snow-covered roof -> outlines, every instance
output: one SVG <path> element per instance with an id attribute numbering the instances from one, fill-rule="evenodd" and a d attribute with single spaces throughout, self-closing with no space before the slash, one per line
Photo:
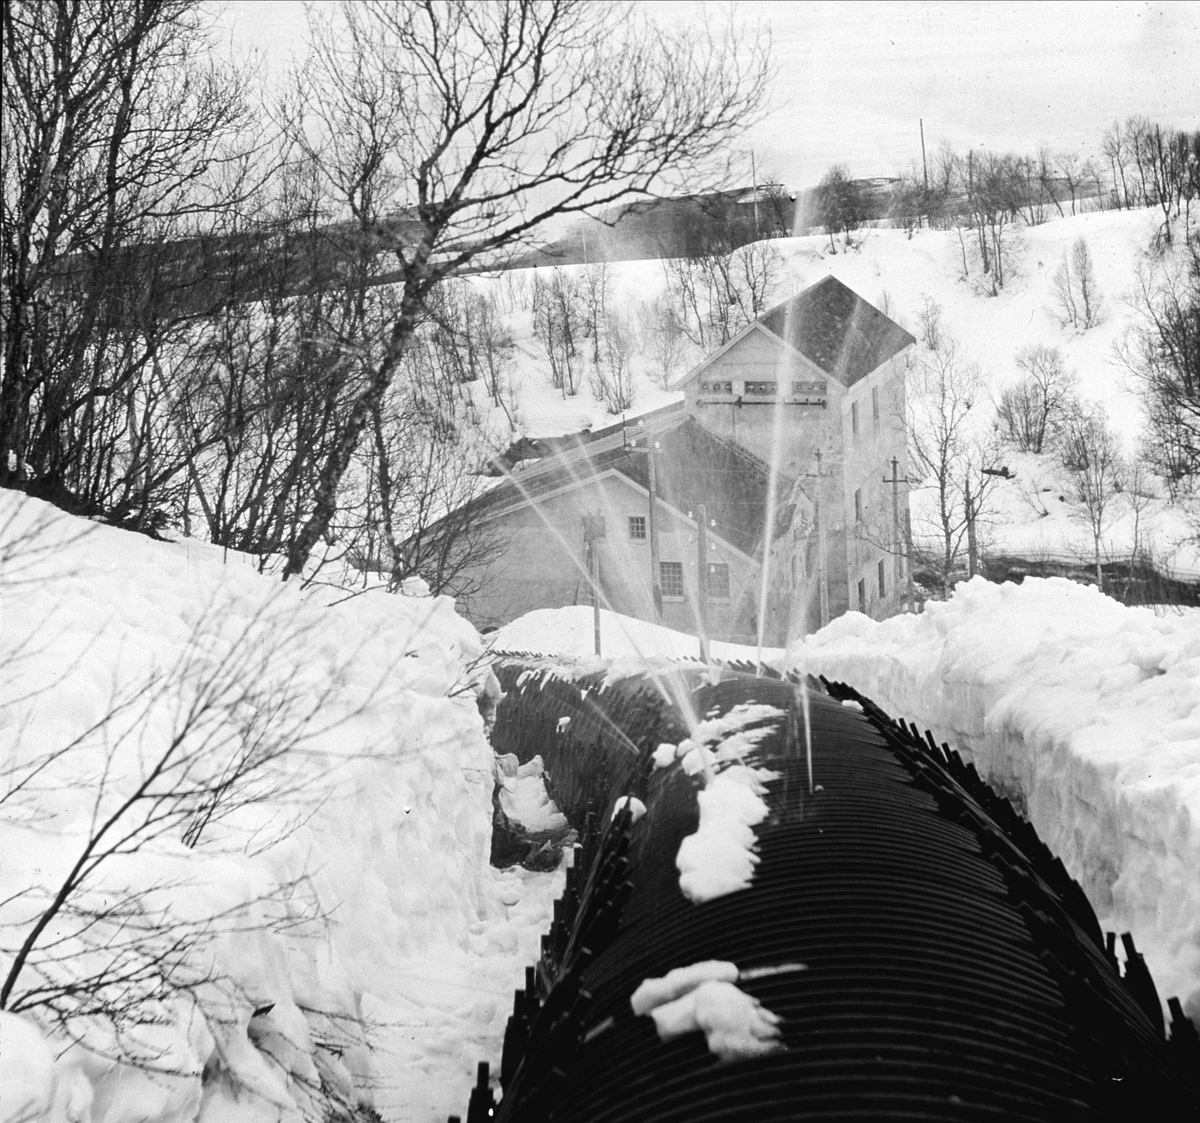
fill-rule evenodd
<path id="1" fill-rule="evenodd" d="M 802 355 L 822 371 L 847 386 L 852 385 L 916 341 L 912 335 L 836 278 L 829 276 L 772 308 L 720 350 L 709 356 L 676 384 L 677 388 L 694 378 L 718 356 L 729 350 L 751 331 L 764 330 Z"/>

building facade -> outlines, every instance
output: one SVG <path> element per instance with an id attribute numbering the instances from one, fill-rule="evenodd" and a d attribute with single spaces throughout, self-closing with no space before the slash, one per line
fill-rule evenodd
<path id="1" fill-rule="evenodd" d="M 905 591 L 906 476 L 905 373 L 913 337 L 834 278 L 827 278 L 767 312 L 677 382 L 683 403 L 559 443 L 551 454 L 514 471 L 480 501 L 476 516 L 494 526 L 501 548 L 463 610 L 480 627 L 497 626 L 530 610 L 590 602 L 593 582 L 605 607 L 679 629 L 742 642 L 786 643 L 852 608 L 877 618 L 899 611 Z"/>

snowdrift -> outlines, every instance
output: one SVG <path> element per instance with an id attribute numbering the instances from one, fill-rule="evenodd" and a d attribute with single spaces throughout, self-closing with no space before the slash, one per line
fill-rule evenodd
<path id="1" fill-rule="evenodd" d="M 1012 798 L 1087 893 L 1106 929 L 1133 932 L 1163 998 L 1178 994 L 1192 1020 L 1200 1023 L 1200 614 L 1123 606 L 1092 588 L 1058 578 L 997 586 L 978 578 L 958 587 L 949 602 L 929 602 L 922 613 L 876 622 L 852 612 L 787 651 L 785 665 L 848 682 L 893 714 L 910 718 L 959 749 L 998 790 Z"/>
<path id="2" fill-rule="evenodd" d="M 388 1120 L 439 1120 L 466 1095 L 477 1058 L 498 1052 L 504 1005 L 536 950 L 551 891 L 548 875 L 497 874 L 489 865 L 494 762 L 476 700 L 489 679 L 480 638 L 445 599 L 282 584 L 259 574 L 248 559 L 193 542 L 162 543 L 74 518 L 12 492 L 0 492 L 0 676 L 0 854 L 0 984 L 49 901 L 84 855 L 108 848 L 148 804 L 128 801 L 139 790 L 156 798 L 163 830 L 152 824 L 95 866 L 31 949 L 0 1018 L 0 1116 L 112 1123 L 324 1119 L 326 1108 L 374 1103 Z M 73 1016 L 70 995 L 58 995 L 59 1025 L 43 998 L 83 965 L 112 973 L 114 963 L 143 972 L 124 996 L 138 1001 L 114 1018 Z M 221 774 L 252 751 L 280 750 L 227 800 L 194 800 L 187 816 L 168 814 L 187 786 L 219 791 Z M 184 942 L 173 960 L 161 948 L 169 932 Z M 166 984 L 141 969 L 156 956 Z M 96 993 L 111 1007 L 122 992 L 116 986 Z"/>

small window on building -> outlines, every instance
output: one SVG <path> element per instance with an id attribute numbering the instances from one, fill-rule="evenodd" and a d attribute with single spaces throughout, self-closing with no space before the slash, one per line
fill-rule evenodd
<path id="1" fill-rule="evenodd" d="M 707 381 L 701 382 L 700 387 L 701 392 L 705 393 L 720 394 L 732 394 L 732 381 Z"/>
<path id="2" fill-rule="evenodd" d="M 862 494 L 861 489 L 856 489 L 854 496 L 855 523 L 861 523 L 863 520 L 863 511 Z"/>
<path id="3" fill-rule="evenodd" d="M 681 562 L 663 561 L 660 564 L 660 580 L 662 595 L 666 597 L 683 597 L 684 593 L 683 578 L 683 566 Z"/>
<path id="4" fill-rule="evenodd" d="M 858 610 L 865 615 L 867 611 L 866 592 L 866 586 L 865 579 L 860 579 L 857 584 L 858 604 Z"/>
<path id="5" fill-rule="evenodd" d="M 872 398 L 872 408 L 873 426 L 875 430 L 878 430 L 881 416 L 880 412 L 879 397 L 879 392 L 877 387 L 873 387 L 871 392 Z"/>
<path id="6" fill-rule="evenodd" d="M 793 381 L 791 385 L 791 393 L 794 395 L 802 395 L 809 396 L 813 395 L 824 396 L 826 389 L 825 383 L 821 381 Z"/>
<path id="7" fill-rule="evenodd" d="M 745 393 L 749 396 L 773 396 L 776 391 L 776 383 L 773 381 L 747 381 L 745 384 Z"/>
<path id="8" fill-rule="evenodd" d="M 629 538 L 635 540 L 645 540 L 647 536 L 647 521 L 646 516 L 628 516 Z"/>
<path id="9" fill-rule="evenodd" d="M 884 559 L 878 560 L 878 593 L 881 600 L 886 597 L 885 570 L 886 568 Z"/>
<path id="10" fill-rule="evenodd" d="M 720 600 L 728 600 L 730 595 L 729 566 L 724 563 L 709 563 L 707 567 L 707 595 L 709 599 Z"/>
<path id="11" fill-rule="evenodd" d="M 856 437 L 859 432 L 858 407 L 858 403 L 855 402 L 851 404 L 851 423 L 852 435 Z"/>

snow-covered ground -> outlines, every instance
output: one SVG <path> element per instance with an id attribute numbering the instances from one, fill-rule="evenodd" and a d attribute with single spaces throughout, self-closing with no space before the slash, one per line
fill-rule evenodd
<path id="1" fill-rule="evenodd" d="M 494 761 L 475 699 L 488 677 L 481 640 L 447 599 L 297 588 L 259 575 L 247 559 L 193 542 L 168 544 L 79 520 L 11 492 L 0 492 L 0 855 L 0 977 L 8 975 L 18 945 L 97 830 L 188 728 L 180 750 L 198 749 L 189 774 L 166 772 L 164 786 L 178 793 L 198 778 L 208 781 L 260 732 L 249 709 L 274 707 L 275 725 L 292 729 L 285 751 L 261 775 L 264 801 L 211 824 L 191 850 L 181 843 L 182 822 L 149 832 L 135 853 L 108 858 L 73 899 L 84 906 L 125 899 L 185 922 L 217 917 L 176 977 L 197 989 L 144 1007 L 162 1021 L 132 1035 L 167 1074 L 139 1072 L 57 1039 L 41 1045 L 29 1022 L 40 1010 L 0 1015 L 0 1119 L 147 1123 L 323 1119 L 315 1092 L 323 1083 L 352 1103 L 362 1096 L 390 1120 L 439 1121 L 465 1105 L 478 1059 L 496 1057 L 513 993 L 535 955 L 561 875 L 495 871 L 489 866 Z M 89 941 L 113 948 L 120 938 L 111 924 L 86 933 L 79 914 L 59 914 L 16 981 L 9 1009 L 41 979 L 85 961 Z M 103 1052 L 114 1045 L 103 1024 L 73 1026 Z M 186 720 L 198 698 L 207 706 L 202 724 Z M 229 980 L 222 988 L 195 980 L 209 972 Z M 137 804 L 113 828 L 139 822 Z"/>
<path id="2" fill-rule="evenodd" d="M 476 698 L 488 682 L 481 640 L 444 599 L 281 586 L 240 558 L 194 543 L 157 543 L 0 492 L 3 701 L 0 717 L 5 803 L 0 828 L 3 967 L 44 900 L 14 894 L 54 888 L 94 827 L 93 808 L 102 787 L 108 809 L 179 729 L 178 697 L 190 700 L 228 659 L 251 650 L 238 686 L 262 681 L 292 700 L 321 699 L 274 775 L 288 790 L 287 800 L 248 807 L 213 825 L 190 850 L 175 835 L 156 838 L 135 855 L 111 861 L 93 886 L 110 900 L 127 891 L 183 920 L 221 916 L 197 950 L 229 985 L 206 985 L 155 1008 L 163 1021 L 141 1035 L 170 1062 L 171 1074 L 136 1072 L 32 1027 L 38 1011 L 0 1015 L 0 1117 L 126 1123 L 297 1120 L 316 1110 L 315 1087 L 374 1102 L 385 1120 L 433 1123 L 464 1107 L 477 1060 L 497 1061 L 511 995 L 535 953 L 562 875 L 493 871 L 487 863 L 494 768 Z M 1134 932 L 1164 996 L 1177 993 L 1200 1020 L 1200 634 L 1195 615 L 1124 607 L 1092 590 L 1060 579 L 998 586 L 975 580 L 919 614 L 876 623 L 852 613 L 773 661 L 846 679 L 898 715 L 908 716 L 962 747 L 1006 792 L 1026 799 L 1034 825 L 1086 888 L 1106 927 Z M 577 608 L 531 614 L 490 637 L 492 647 L 592 658 L 592 613 Z M 632 666 L 646 658 L 693 657 L 695 639 L 604 614 L 604 654 Z M 505 778 L 504 806 L 542 826 L 557 823 L 529 766 Z M 248 729 L 220 706 L 211 734 L 215 758 Z M 121 741 L 123 711 L 106 720 L 114 700 L 131 696 L 139 737 Z M 11 790 L 25 765 L 73 743 L 18 793 Z M 173 672 L 171 694 L 143 689 L 155 671 Z M 717 648 L 718 657 L 754 659 L 754 649 Z M 70 939 L 69 917 L 52 934 Z M 86 1040 L 110 1045 L 96 1026 Z"/>

